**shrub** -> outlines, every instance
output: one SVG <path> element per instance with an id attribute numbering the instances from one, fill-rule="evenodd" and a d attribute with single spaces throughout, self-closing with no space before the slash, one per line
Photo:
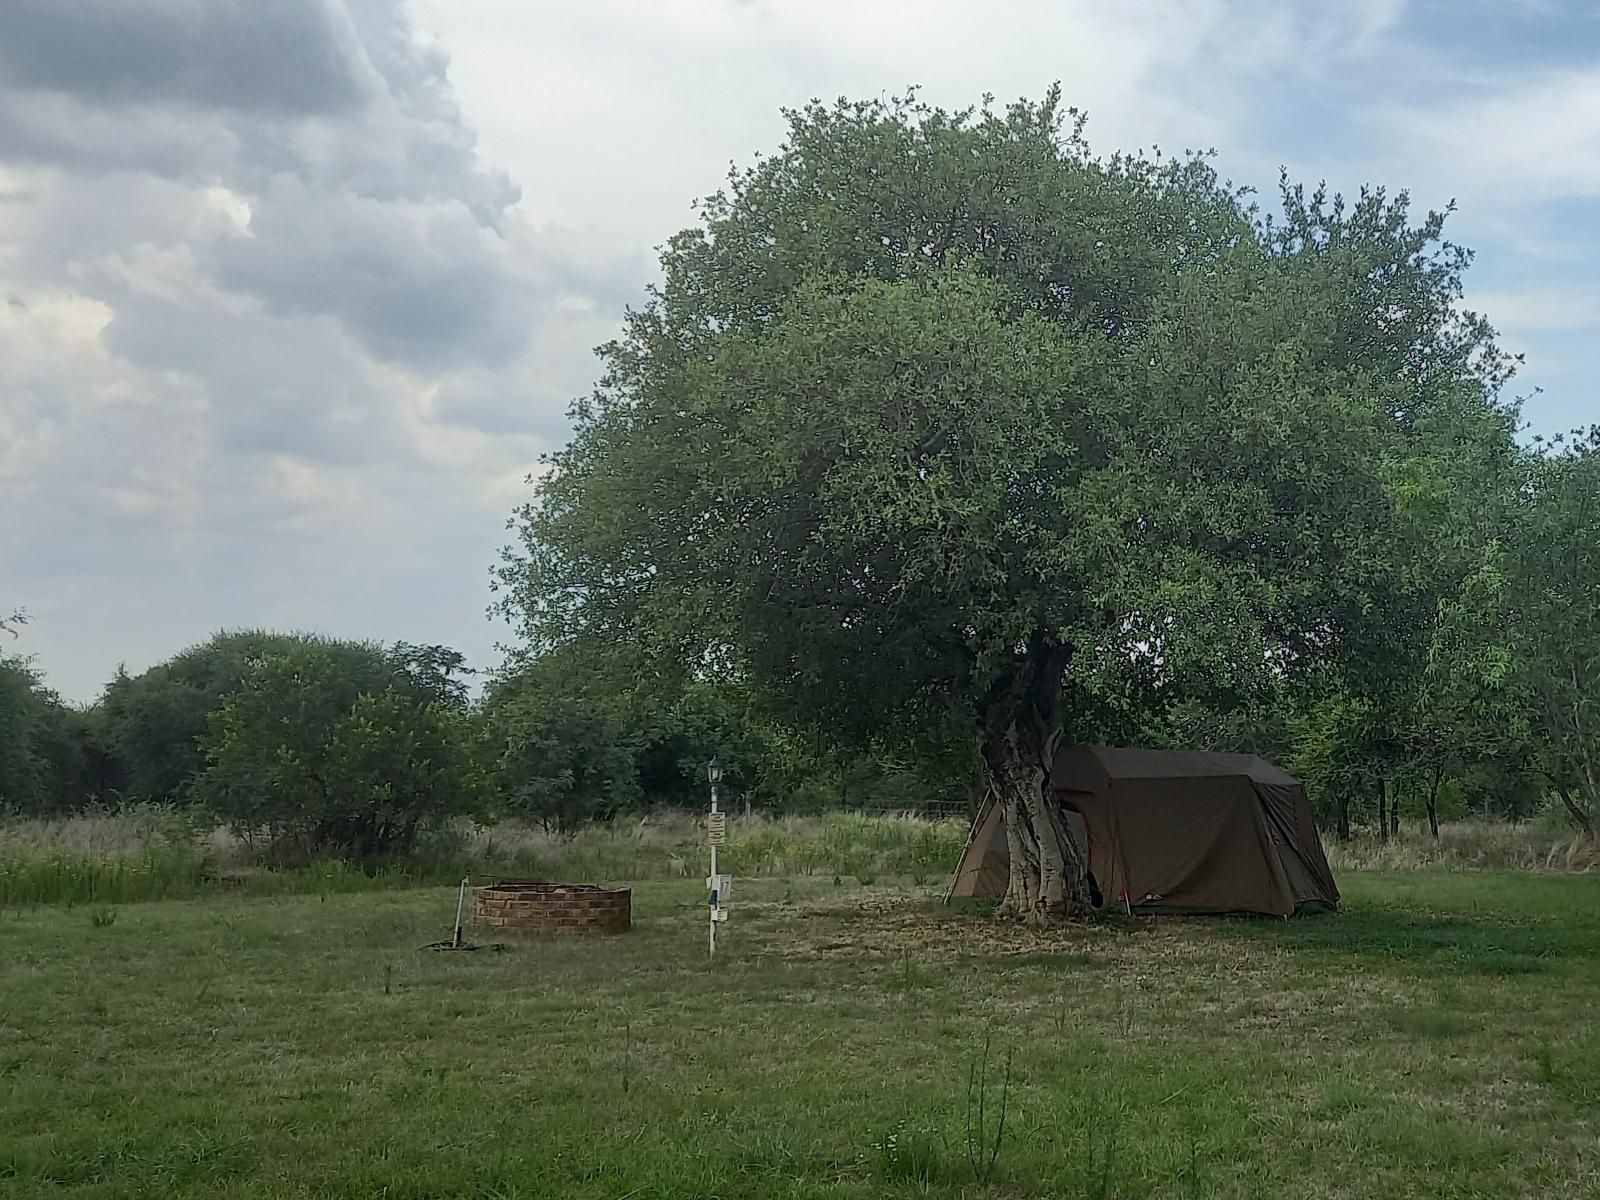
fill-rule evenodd
<path id="1" fill-rule="evenodd" d="M 275 857 L 305 860 L 315 855 L 367 858 L 409 853 L 423 831 L 473 807 L 478 787 L 465 716 L 458 701 L 437 686 L 431 662 L 425 677 L 411 674 L 412 658 L 396 658 L 371 644 L 305 639 L 251 664 L 246 681 L 209 720 L 206 768 L 194 786 L 194 795 L 229 826 L 248 836 L 265 829 Z"/>

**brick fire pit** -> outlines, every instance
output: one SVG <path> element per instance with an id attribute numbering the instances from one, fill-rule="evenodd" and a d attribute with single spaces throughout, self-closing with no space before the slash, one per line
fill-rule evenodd
<path id="1" fill-rule="evenodd" d="M 507 880 L 476 889 L 474 894 L 473 917 L 477 923 L 499 929 L 532 931 L 620 933 L 631 928 L 631 889 L 525 880 Z"/>

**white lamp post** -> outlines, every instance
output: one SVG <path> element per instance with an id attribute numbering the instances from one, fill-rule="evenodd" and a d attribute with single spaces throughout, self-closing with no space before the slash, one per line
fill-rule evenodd
<path id="1" fill-rule="evenodd" d="M 708 840 L 710 852 L 710 872 L 707 882 L 709 897 L 708 938 L 709 956 L 715 958 L 717 924 L 725 918 L 721 906 L 722 881 L 718 873 L 718 847 L 724 843 L 726 816 L 719 812 L 720 783 L 723 769 L 719 757 L 714 757 L 708 765 L 708 777 L 710 784 L 710 818 L 708 822 Z"/>

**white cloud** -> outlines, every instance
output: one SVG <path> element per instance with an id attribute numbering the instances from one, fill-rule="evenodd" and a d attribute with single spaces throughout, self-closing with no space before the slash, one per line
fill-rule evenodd
<path id="1" fill-rule="evenodd" d="M 1600 198 L 1600 69 L 1524 75 L 1489 91 L 1447 103 L 1392 110 L 1386 118 L 1397 154 L 1404 154 L 1435 180 L 1446 181 L 1456 194 L 1475 205 L 1529 207 L 1546 201 Z"/>
<path id="2" fill-rule="evenodd" d="M 87 699 L 121 657 L 140 667 L 223 625 L 263 622 L 367 636 L 455 639 L 481 659 L 490 650 L 483 583 L 508 511 L 503 489 L 485 484 L 532 468 L 544 444 L 521 419 L 496 437 L 434 412 L 427 393 L 460 377 L 506 375 L 505 393 L 480 385 L 507 412 L 540 320 L 576 297 L 598 311 L 619 287 L 506 216 L 518 193 L 506 175 L 481 160 L 448 86 L 443 55 L 414 36 L 396 0 L 226 0 L 200 7 L 183 0 L 95 0 L 63 8 L 48 0 L 20 0 L 0 13 L 0 502 L 7 589 L 35 615 L 25 642 L 69 695 Z"/>
<path id="3" fill-rule="evenodd" d="M 625 0 L 533 7 L 511 0 L 466 6 L 426 0 L 417 17 L 452 49 L 452 81 L 478 128 L 484 152 L 510 169 L 524 186 L 523 207 L 533 220 L 618 232 L 642 245 L 658 241 L 690 221 L 689 201 L 718 187 L 731 163 L 774 148 L 784 129 L 779 109 L 819 97 L 875 95 L 920 83 L 931 100 L 958 107 L 973 103 L 988 89 L 1003 100 L 1037 94 L 1061 78 L 1069 102 L 1092 110 L 1094 135 L 1109 145 L 1147 144 L 1157 138 L 1174 149 L 1216 142 L 1229 123 L 1231 56 L 1219 56 L 1215 72 L 1193 77 L 1194 58 L 1208 39 L 1251 26 L 1223 3 L 1141 5 L 1135 10 L 1090 3 L 1039 4 L 1010 0 L 983 7 L 898 0 L 864 4 L 833 0 L 810 3 L 671 0 L 643 6 Z"/>
<path id="4" fill-rule="evenodd" d="M 1515 335 L 1535 331 L 1586 330 L 1600 328 L 1600 290 L 1593 287 L 1543 286 L 1516 290 L 1473 290 L 1468 298 L 1470 304 L 1490 315 L 1497 328 Z"/>

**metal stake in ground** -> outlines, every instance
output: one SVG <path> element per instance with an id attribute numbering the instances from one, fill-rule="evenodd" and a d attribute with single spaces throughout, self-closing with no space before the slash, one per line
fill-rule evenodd
<path id="1" fill-rule="evenodd" d="M 463 877 L 458 893 L 458 902 L 453 932 L 450 939 L 429 944 L 425 949 L 471 951 L 478 949 L 477 945 L 464 942 L 464 905 L 470 877 Z"/>
<path id="2" fill-rule="evenodd" d="M 468 886 L 469 878 L 464 876 L 461 882 L 458 897 L 458 904 L 455 921 L 451 948 L 460 949 L 463 942 L 463 925 L 464 901 Z"/>
<path id="3" fill-rule="evenodd" d="M 708 765 L 708 775 L 711 790 L 708 826 L 708 841 L 710 852 L 710 873 L 706 881 L 709 897 L 708 940 L 709 957 L 715 958 L 717 925 L 726 919 L 726 913 L 720 905 L 727 889 L 723 877 L 718 874 L 718 847 L 726 843 L 726 814 L 719 811 L 720 784 L 722 773 L 722 765 L 719 757 L 714 757 Z"/>

